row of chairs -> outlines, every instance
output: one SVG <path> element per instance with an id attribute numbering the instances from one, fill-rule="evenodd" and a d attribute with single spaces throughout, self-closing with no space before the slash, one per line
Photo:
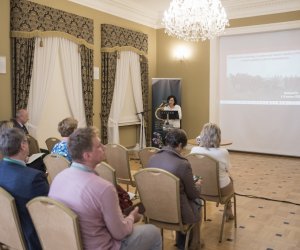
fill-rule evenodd
<path id="1" fill-rule="evenodd" d="M 47 250 L 58 249 L 83 249 L 80 233 L 78 217 L 73 211 L 60 202 L 48 197 L 37 197 L 30 201 L 27 206 L 42 245 L 43 249 Z M 24 238 L 20 225 L 20 222 L 14 198 L 6 191 L 0 187 L 0 223 L 0 250 L 1 248 L 1 243 L 10 248 L 8 249 L 26 249 Z M 96 166 L 96 172 L 103 178 L 115 185 L 116 185 L 116 175 L 115 170 L 106 163 L 102 162 Z M 65 159 L 65 158 L 58 155 L 48 155 L 44 158 L 53 159 L 50 166 L 48 165 L 51 174 L 59 172 L 57 166 L 55 168 L 52 173 L 51 168 L 57 164 L 61 166 L 60 171 L 69 166 L 66 164 L 63 168 L 62 163 L 69 163 Z"/>
<path id="2" fill-rule="evenodd" d="M 116 175 L 118 183 L 121 183 L 126 185 L 127 187 L 127 191 L 129 191 L 129 185 L 136 188 L 136 184 L 133 178 L 133 175 L 136 171 L 131 170 L 130 163 L 129 154 L 129 150 L 123 146 L 119 144 L 107 144 L 105 149 L 106 159 L 107 163 L 111 166 L 116 170 Z M 142 149 L 138 152 L 138 153 L 142 168 L 146 167 L 149 158 L 159 150 L 158 148 L 151 147 L 147 147 Z"/>
<path id="3" fill-rule="evenodd" d="M 177 177 L 161 169 L 145 169 L 135 174 L 136 183 L 144 205 L 146 209 L 146 221 L 163 229 L 181 231 L 187 234 L 187 238 L 194 224 L 186 225 L 182 223 L 180 207 L 180 199 L 179 188 L 180 182 Z M 78 220 L 78 216 L 63 204 L 48 197 L 37 197 L 30 201 L 27 206 L 42 245 L 43 249 L 82 249 L 82 245 Z M 16 249 L 26 249 L 22 232 L 14 199 L 8 192 L 0 187 L 0 207 L 2 212 L 0 216 L 1 225 L 0 230 L 0 241 L 11 248 Z M 110 178 L 115 180 L 115 171 L 105 163 L 95 170 L 103 177 L 103 173 Z M 160 183 L 164 183 L 162 187 Z"/>
<path id="4" fill-rule="evenodd" d="M 179 190 L 180 182 L 179 178 L 168 172 L 161 169 L 153 168 L 141 169 L 133 175 L 136 183 L 140 198 L 145 208 L 145 217 L 147 222 L 155 225 L 162 229 L 180 231 L 187 234 L 187 243 L 190 232 L 195 224 L 183 224 L 181 217 L 180 198 L 180 194 Z M 37 197 L 29 202 L 27 206 L 41 242 L 43 249 L 82 249 L 78 219 L 77 215 L 63 204 L 48 197 Z M 0 242 L 13 248 L 18 249 L 25 249 L 24 239 L 21 231 L 17 212 L 13 197 L 8 193 L 4 189 L 0 188 L 0 207 L 1 211 L 0 218 L 1 223 L 0 232 Z M 102 163 L 97 166 L 96 170 L 100 176 L 116 184 L 115 170 L 106 163 Z M 217 183 L 216 183 L 215 193 L 207 194 L 203 194 L 200 196 L 206 200 L 218 202 L 222 204 L 228 202 L 229 198 L 222 199 Z M 218 165 L 211 170 L 211 165 L 208 172 L 217 182 L 218 178 Z M 207 161 L 207 167 L 213 160 L 204 156 L 200 156 Z M 224 223 L 224 215 L 219 240 L 221 243 Z M 203 177 L 210 177 L 203 172 L 201 173 Z M 201 157 L 198 155 L 190 155 L 190 157 Z M 189 249 L 186 244 L 185 249 Z M 62 241 L 58 239 L 65 239 Z M 206 188 L 204 184 L 203 188 Z"/>
<path id="5" fill-rule="evenodd" d="M 178 193 L 179 181 L 177 177 L 160 169 L 144 169 L 134 174 L 132 180 L 139 193 L 140 198 L 146 209 L 146 214 L 147 222 L 152 223 L 161 228 L 185 232 L 189 235 L 190 230 L 194 225 L 184 225 L 181 220 L 181 216 L 176 216 L 181 214 L 179 203 L 177 203 L 177 197 L 173 195 Z M 226 197 L 222 197 L 220 191 L 218 177 L 218 171 L 219 167 L 216 161 L 210 157 L 196 154 L 191 154 L 187 156 L 192 166 L 194 174 L 202 176 L 205 181 L 202 187 L 202 192 L 201 197 L 204 201 L 204 218 L 206 221 L 206 201 L 211 201 L 225 205 L 224 209 L 219 240 L 221 243 L 222 239 L 225 217 L 225 212 L 229 201 L 233 198 L 234 200 L 235 228 L 237 226 L 236 217 L 236 201 L 234 193 Z M 56 174 L 69 166 L 69 162 L 63 157 L 51 154 L 44 158 L 49 174 L 50 180 L 53 180 Z M 100 176 L 116 185 L 119 180 L 116 169 L 104 162 L 103 162 L 96 167 L 96 170 Z M 127 157 L 115 157 L 122 154 L 117 150 L 113 150 L 122 148 L 125 153 L 127 151 L 123 146 L 108 145 L 106 148 L 107 152 L 113 159 L 120 158 L 121 164 L 114 163 L 121 166 L 128 161 L 128 171 L 131 175 L 129 164 L 128 152 L 126 153 Z M 147 162 L 151 155 L 155 153 L 158 149 L 152 148 L 148 148 L 139 152 L 141 159 L 142 166 L 146 166 Z M 54 202 L 50 201 L 49 204 Z M 47 204 L 45 200 L 43 202 Z M 1 237 L 1 228 L 0 235 Z"/>
<path id="6" fill-rule="evenodd" d="M 38 141 L 32 136 L 31 135 L 27 135 L 28 142 L 29 146 L 29 156 L 36 153 L 40 153 L 40 149 Z M 54 137 L 49 137 L 51 138 L 46 139 L 46 141 L 45 141 L 48 151 L 51 152 L 54 145 L 61 141 L 59 139 Z"/>
<path id="7" fill-rule="evenodd" d="M 237 227 L 236 198 L 234 191 L 226 196 L 222 196 L 219 185 L 219 162 L 208 156 L 197 154 L 189 154 L 187 158 L 191 164 L 194 175 L 201 176 L 204 181 L 201 190 L 201 194 L 200 198 L 204 200 L 204 220 L 207 221 L 206 210 L 206 201 L 214 202 L 218 205 L 224 205 L 222 220 L 219 238 L 219 242 L 222 242 L 223 233 L 226 216 L 226 210 L 233 198 L 234 212 L 234 226 Z M 153 185 L 146 185 L 142 181 L 142 186 L 137 186 L 137 174 L 141 172 L 131 171 L 129 161 L 128 150 L 123 146 L 116 144 L 106 144 L 106 153 L 107 161 L 116 171 L 117 182 L 127 184 L 127 192 L 128 190 L 128 185 L 135 187 L 137 187 L 142 203 L 145 203 L 140 192 L 145 188 L 146 191 L 151 191 L 153 195 L 149 194 L 145 197 L 151 197 L 150 201 L 156 199 L 160 189 L 164 182 L 158 180 L 158 178 L 153 178 Z M 152 155 L 156 153 L 159 149 L 151 147 L 146 147 L 138 152 L 141 163 L 143 169 L 146 166 L 149 159 Z M 155 206 L 157 211 L 162 211 L 162 209 L 158 209 L 157 203 L 150 202 Z M 157 198 L 159 204 L 163 206 L 163 203 Z M 153 189 L 158 188 L 158 191 Z M 165 198 L 162 195 L 161 199 Z M 156 174 L 152 175 L 156 177 Z M 146 172 L 150 170 L 145 170 Z M 168 206 L 169 208 L 173 206 Z"/>
<path id="8" fill-rule="evenodd" d="M 43 160 L 46 166 L 48 174 L 48 180 L 50 184 L 58 173 L 62 171 L 70 166 L 70 162 L 64 157 L 57 154 L 49 154 L 45 156 Z M 115 187 L 117 183 L 116 173 L 116 170 L 109 165 L 109 164 L 105 162 L 102 162 L 96 166 L 95 171 L 103 178 L 107 180 L 113 184 Z"/>
<path id="9" fill-rule="evenodd" d="M 72 249 L 79 250 L 83 249 L 81 240 L 78 217 L 74 212 L 62 203 L 48 197 L 37 197 L 27 203 L 27 207 L 39 237 L 43 250 L 60 249 Z M 22 230 L 20 225 L 20 221 L 17 210 L 14 198 L 6 191 L 0 187 L 0 210 L 1 208 L 0 219 L 1 223 L 0 228 L 0 249 L 11 249 L 26 250 L 26 246 Z"/>

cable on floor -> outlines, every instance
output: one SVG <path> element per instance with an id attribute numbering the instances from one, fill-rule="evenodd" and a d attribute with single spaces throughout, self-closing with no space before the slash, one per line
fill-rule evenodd
<path id="1" fill-rule="evenodd" d="M 252 195 L 247 195 L 243 194 L 235 193 L 236 195 L 250 198 L 261 199 L 271 201 L 286 203 L 294 205 L 300 206 L 300 204 L 298 203 L 293 202 L 289 201 L 281 200 L 274 199 L 263 197 Z"/>

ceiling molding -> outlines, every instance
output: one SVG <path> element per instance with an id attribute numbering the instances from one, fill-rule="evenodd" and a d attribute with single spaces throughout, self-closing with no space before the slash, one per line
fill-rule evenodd
<path id="1" fill-rule="evenodd" d="M 159 1 L 149 0 L 80 0 L 69 0 L 69 1 L 95 9 L 115 16 L 148 26 L 157 29 L 162 27 L 161 23 L 163 11 L 168 8 L 170 0 L 161 0 Z M 227 13 L 229 19 L 233 19 L 240 18 L 257 16 L 287 12 L 300 10 L 300 0 L 226 0 L 222 0 L 222 3 Z"/>
<path id="2" fill-rule="evenodd" d="M 300 0 L 242 0 L 238 1 L 234 0 L 222 0 L 223 5 L 226 11 L 229 18 L 230 19 L 242 18 L 249 17 L 281 13 L 293 11 L 300 10 Z"/>
<path id="3" fill-rule="evenodd" d="M 146 9 L 141 5 L 132 5 L 129 1 L 115 0 L 69 0 L 69 1 L 88 7 L 107 13 L 112 15 L 132 21 L 138 23 L 154 28 L 158 28 L 160 24 L 157 23 L 160 18 L 160 14 L 158 12 Z"/>

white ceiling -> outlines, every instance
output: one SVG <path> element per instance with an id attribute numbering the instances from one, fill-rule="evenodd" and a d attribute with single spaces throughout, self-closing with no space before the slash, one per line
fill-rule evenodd
<path id="1" fill-rule="evenodd" d="M 162 28 L 161 22 L 163 13 L 169 6 L 170 0 L 69 0 L 69 1 L 83 5 L 92 8 L 129 20 L 154 28 Z M 300 0 L 221 0 L 229 18 L 230 19 L 255 16 L 300 10 Z"/>

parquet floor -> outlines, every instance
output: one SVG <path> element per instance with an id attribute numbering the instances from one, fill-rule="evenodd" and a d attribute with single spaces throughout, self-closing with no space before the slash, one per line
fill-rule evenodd
<path id="1" fill-rule="evenodd" d="M 201 238 L 205 241 L 205 250 L 295 250 L 300 248 L 300 158 L 296 158 L 276 156 L 231 152 L 230 157 L 232 165 L 231 174 L 234 180 L 236 193 L 241 194 L 237 196 L 237 227 L 235 230 L 233 221 L 227 222 L 225 225 L 222 243 L 218 243 L 218 238 L 220 230 L 222 211 L 222 206 L 216 208 L 215 203 L 208 202 L 207 213 L 208 221 L 202 222 L 201 231 Z M 164 249 L 169 250 L 177 250 L 174 246 L 175 234 L 170 231 L 164 231 Z M 138 160 L 132 161 L 133 168 L 137 170 L 139 166 Z M 261 197 L 274 200 L 251 198 L 252 196 Z"/>

